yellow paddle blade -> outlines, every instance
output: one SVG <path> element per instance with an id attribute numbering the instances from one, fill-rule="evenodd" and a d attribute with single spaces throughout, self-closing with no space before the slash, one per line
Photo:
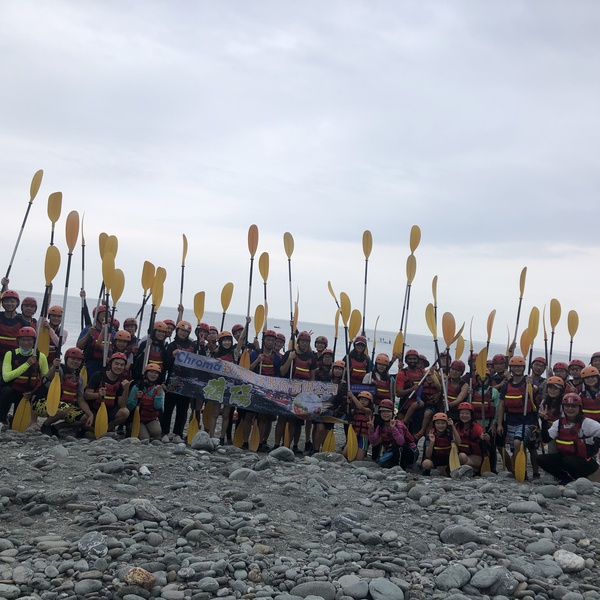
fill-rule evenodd
<path id="1" fill-rule="evenodd" d="M 350 339 L 354 339 L 358 334 L 360 330 L 362 319 L 361 313 L 358 309 L 354 309 L 351 313 L 349 324 L 349 331 L 348 331 Z"/>
<path id="2" fill-rule="evenodd" d="M 188 250 L 188 243 L 187 238 L 185 234 L 182 234 L 183 245 L 182 256 L 182 267 L 185 266 L 185 262 Z"/>
<path id="3" fill-rule="evenodd" d="M 102 402 L 96 415 L 94 429 L 95 438 L 98 439 L 103 435 L 107 433 L 108 429 L 108 415 L 105 403 Z"/>
<path id="4" fill-rule="evenodd" d="M 248 349 L 246 349 L 242 354 L 240 357 L 239 362 L 239 366 L 248 370 L 250 369 L 250 353 Z"/>
<path id="5" fill-rule="evenodd" d="M 294 301 L 293 325 L 293 331 L 296 331 L 299 317 L 299 312 L 298 301 Z"/>
<path id="6" fill-rule="evenodd" d="M 483 459 L 480 471 L 481 474 L 487 473 L 491 471 L 491 466 L 489 456 L 486 454 Z"/>
<path id="7" fill-rule="evenodd" d="M 457 342 L 455 352 L 455 360 L 460 360 L 461 357 L 464 351 L 465 345 L 465 341 L 461 334 L 457 340 Z"/>
<path id="8" fill-rule="evenodd" d="M 376 342 L 377 336 L 376 338 L 378 323 L 380 316 L 381 315 L 378 315 L 376 320 L 373 332 L 373 347 L 375 348 Z"/>
<path id="9" fill-rule="evenodd" d="M 530 346 L 530 341 L 528 329 L 525 329 L 521 335 L 520 342 L 520 346 L 523 358 L 526 360 L 529 352 Z"/>
<path id="10" fill-rule="evenodd" d="M 100 232 L 98 241 L 99 245 L 99 251 L 101 259 L 102 260 L 104 256 L 105 250 L 106 242 L 108 238 L 108 234 L 104 232 Z"/>
<path id="11" fill-rule="evenodd" d="M 257 421 L 255 419 L 252 426 L 249 442 L 249 448 L 251 451 L 256 452 L 260 445 L 260 432 Z"/>
<path id="12" fill-rule="evenodd" d="M 448 349 L 451 346 L 453 342 L 456 329 L 456 325 L 454 317 L 451 312 L 445 312 L 442 317 L 442 331 L 444 340 Z"/>
<path id="13" fill-rule="evenodd" d="M 44 269 L 46 286 L 49 286 L 52 282 L 55 277 L 60 267 L 60 252 L 56 246 L 49 246 L 46 252 Z"/>
<path id="14" fill-rule="evenodd" d="M 84 388 L 87 386 L 88 378 L 87 368 L 85 364 L 84 364 L 80 372 L 80 375 L 83 381 L 84 387 Z"/>
<path id="15" fill-rule="evenodd" d="M 348 296 L 345 292 L 340 292 L 340 305 L 342 320 L 346 328 L 350 317 L 351 309 L 351 304 L 350 300 Z"/>
<path id="16" fill-rule="evenodd" d="M 223 287 L 221 294 L 221 303 L 223 312 L 226 313 L 229 307 L 232 297 L 234 289 L 234 284 L 231 282 L 227 282 Z"/>
<path id="17" fill-rule="evenodd" d="M 252 259 L 256 252 L 258 245 L 259 235 L 257 226 L 254 224 L 249 227 L 248 236 L 248 247 Z"/>
<path id="18" fill-rule="evenodd" d="M 65 228 L 66 240 L 69 253 L 72 253 L 77 242 L 78 235 L 79 231 L 79 216 L 77 211 L 71 211 L 67 216 Z"/>
<path id="19" fill-rule="evenodd" d="M 542 320 L 544 340 L 547 341 L 548 339 L 547 331 L 546 326 L 546 305 L 544 305 L 542 313 Z"/>
<path id="20" fill-rule="evenodd" d="M 31 417 L 31 404 L 24 396 L 20 401 L 15 412 L 11 426 L 11 430 L 12 429 L 21 433 L 25 431 L 30 421 Z"/>
<path id="21" fill-rule="evenodd" d="M 116 306 L 124 291 L 125 279 L 123 271 L 120 269 L 115 269 L 113 275 L 113 281 L 111 290 L 111 294 L 114 306 Z"/>
<path id="22" fill-rule="evenodd" d="M 496 314 L 496 309 L 493 309 L 490 313 L 488 317 L 487 324 L 487 342 L 489 345 L 491 338 L 494 321 Z"/>
<path id="23" fill-rule="evenodd" d="M 364 230 L 362 240 L 363 252 L 366 260 L 368 260 L 370 256 L 372 249 L 373 241 L 371 232 L 368 230 Z"/>
<path id="24" fill-rule="evenodd" d="M 109 235 L 106 241 L 104 249 L 105 254 L 108 253 L 114 254 L 113 255 L 116 260 L 116 258 L 118 251 L 118 240 L 115 235 Z"/>
<path id="25" fill-rule="evenodd" d="M 82 240 L 81 243 L 82 247 L 85 247 L 84 227 L 84 225 L 85 211 L 82 216 L 81 223 L 81 236 Z"/>
<path id="26" fill-rule="evenodd" d="M 340 309 L 337 309 L 335 314 L 334 323 L 334 338 L 336 339 L 338 338 L 339 322 L 341 311 Z"/>
<path id="27" fill-rule="evenodd" d="M 432 292 L 434 303 L 433 301 L 434 307 L 437 306 L 437 291 L 438 277 L 436 274 L 433 278 L 432 283 Z"/>
<path id="28" fill-rule="evenodd" d="M 455 442 L 453 441 L 451 445 L 451 448 L 449 460 L 449 465 L 450 471 L 453 471 L 461 466 L 458 454 L 458 450 Z"/>
<path id="29" fill-rule="evenodd" d="M 294 249 L 294 240 L 291 233 L 285 231 L 283 238 L 284 246 L 284 250 L 288 259 L 291 259 Z"/>
<path id="30" fill-rule="evenodd" d="M 472 317 L 470 323 L 469 333 L 470 351 L 472 353 L 474 348 L 473 343 L 472 329 L 473 321 L 474 317 Z"/>
<path id="31" fill-rule="evenodd" d="M 187 435 L 187 443 L 190 444 L 195 436 L 199 430 L 199 424 L 196 415 L 195 411 L 193 411 L 191 419 L 188 426 Z"/>
<path id="32" fill-rule="evenodd" d="M 43 354 L 47 357 L 49 353 L 50 344 L 50 340 L 49 329 L 42 327 L 38 335 L 37 346 L 38 351 Z"/>
<path id="33" fill-rule="evenodd" d="M 396 336 L 393 346 L 393 354 L 397 355 L 401 355 L 403 351 L 404 345 L 404 336 L 402 331 L 400 331 Z"/>
<path id="34" fill-rule="evenodd" d="M 152 303 L 155 307 L 156 312 L 160 306 L 162 302 L 164 290 L 164 284 L 166 277 L 166 271 L 163 267 L 158 267 L 156 271 L 155 279 L 152 288 Z"/>
<path id="35" fill-rule="evenodd" d="M 508 361 L 508 357 L 510 354 L 510 331 L 508 325 L 507 326 L 507 344 L 506 348 L 505 355 L 507 358 L 507 363 Z"/>
<path id="36" fill-rule="evenodd" d="M 131 438 L 139 438 L 141 421 L 140 416 L 140 408 L 138 404 L 135 409 L 133 417 L 131 433 Z"/>
<path id="37" fill-rule="evenodd" d="M 202 413 L 202 422 L 205 430 L 209 430 L 214 411 L 215 406 L 213 402 L 209 401 L 205 401 Z"/>
<path id="38" fill-rule="evenodd" d="M 30 187 L 30 204 L 35 198 L 40 188 L 43 176 L 43 170 L 38 170 L 34 175 L 31 182 Z"/>
<path id="39" fill-rule="evenodd" d="M 152 263 L 148 261 L 144 261 L 143 266 L 141 278 L 141 284 L 145 294 L 151 289 L 154 281 L 155 275 L 155 267 Z"/>
<path id="40" fill-rule="evenodd" d="M 102 276 L 106 291 L 109 292 L 112 287 L 115 268 L 115 264 L 114 255 L 109 252 L 105 252 L 102 262 Z"/>
<path id="41" fill-rule="evenodd" d="M 568 330 L 571 340 L 573 339 L 578 329 L 579 324 L 579 320 L 578 313 L 574 310 L 570 310 L 567 317 Z"/>
<path id="42" fill-rule="evenodd" d="M 321 451 L 330 453 L 331 452 L 335 452 L 336 445 L 335 441 L 335 437 L 333 428 L 328 431 L 323 443 Z"/>
<path id="43" fill-rule="evenodd" d="M 487 348 L 483 348 L 478 354 L 476 360 L 476 371 L 481 380 L 484 381 L 487 373 Z"/>
<path id="44" fill-rule="evenodd" d="M 413 282 L 416 272 L 416 257 L 412 254 L 407 257 L 406 267 L 407 281 L 409 285 Z"/>
<path id="45" fill-rule="evenodd" d="M 61 382 L 60 377 L 58 372 L 55 372 L 52 380 L 47 394 L 46 405 L 47 414 L 51 417 L 55 416 L 58 411 L 58 408 L 61 395 Z"/>
<path id="46" fill-rule="evenodd" d="M 533 345 L 538 332 L 539 324 L 539 309 L 535 306 L 531 309 L 530 316 L 528 326 L 528 332 L 530 341 L 530 345 L 534 346 Z"/>
<path id="47" fill-rule="evenodd" d="M 260 303 L 255 309 L 254 318 L 254 322 L 255 330 L 257 337 L 262 328 L 264 321 L 264 314 L 265 316 L 264 306 Z"/>
<path id="48" fill-rule="evenodd" d="M 409 243 L 411 254 L 413 254 L 417 248 L 420 242 L 421 238 L 421 231 L 418 225 L 413 225 L 411 229 Z"/>
<path id="49" fill-rule="evenodd" d="M 350 462 L 354 461 L 356 457 L 358 449 L 358 442 L 356 433 L 351 423 L 348 428 L 347 437 L 347 457 Z"/>
<path id="50" fill-rule="evenodd" d="M 205 297 L 205 291 L 200 291 L 195 294 L 194 299 L 194 313 L 196 317 L 198 324 L 201 322 L 204 313 Z"/>
<path id="51" fill-rule="evenodd" d="M 243 421 L 238 416 L 238 421 L 233 438 L 232 443 L 234 447 L 241 448 L 244 441 Z"/>
<path id="52" fill-rule="evenodd" d="M 60 217 L 62 205 L 62 192 L 55 192 L 50 194 L 48 199 L 47 214 L 53 225 L 57 222 Z"/>
<path id="53" fill-rule="evenodd" d="M 267 252 L 263 252 L 259 258 L 259 271 L 264 283 L 266 283 L 268 279 L 269 271 L 269 255 Z"/>
<path id="54" fill-rule="evenodd" d="M 426 322 L 429 329 L 432 334 L 434 341 L 438 340 L 437 339 L 437 328 L 435 320 L 435 316 L 433 304 L 429 303 L 426 308 L 425 313 Z"/>
<path id="55" fill-rule="evenodd" d="M 328 281 L 328 289 L 336 304 L 337 305 L 339 306 L 339 303 L 334 291 L 332 287 L 332 285 L 330 281 Z"/>
<path id="56" fill-rule="evenodd" d="M 515 479 L 521 483 L 525 482 L 526 470 L 526 454 L 522 443 L 520 449 L 515 459 L 514 471 Z"/>
<path id="57" fill-rule="evenodd" d="M 264 315 L 263 330 L 264 332 L 267 328 L 268 310 L 268 303 L 266 300 L 264 303 Z"/>
<path id="58" fill-rule="evenodd" d="M 556 328 L 561 316 L 561 306 L 558 300 L 553 298 L 550 302 L 550 321 L 552 332 Z"/>
<path id="59" fill-rule="evenodd" d="M 520 285 L 519 283 L 520 289 L 520 299 L 522 299 L 524 294 L 525 284 L 527 271 L 527 267 L 524 267 L 520 275 Z"/>

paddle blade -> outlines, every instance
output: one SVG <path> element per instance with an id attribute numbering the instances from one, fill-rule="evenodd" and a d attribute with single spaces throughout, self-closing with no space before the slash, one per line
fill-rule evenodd
<path id="1" fill-rule="evenodd" d="M 483 348 L 478 354 L 476 360 L 476 371 L 482 382 L 484 381 L 487 373 L 487 348 Z"/>
<path id="2" fill-rule="evenodd" d="M 472 326 L 474 317 L 472 317 L 470 323 L 469 333 L 470 351 L 472 353 L 474 348 L 473 345 Z"/>
<path id="3" fill-rule="evenodd" d="M 62 192 L 54 192 L 49 195 L 47 209 L 47 214 L 53 225 L 57 222 L 60 217 L 62 205 Z"/>
<path id="4" fill-rule="evenodd" d="M 322 445 L 321 451 L 330 453 L 335 451 L 336 444 L 335 441 L 334 429 L 333 428 L 328 431 L 326 436 Z"/>
<path id="5" fill-rule="evenodd" d="M 526 456 L 523 444 L 521 444 L 519 451 L 515 459 L 514 471 L 515 479 L 521 483 L 525 482 L 526 470 Z"/>
<path id="6" fill-rule="evenodd" d="M 221 293 L 221 302 L 223 313 L 226 313 L 229 307 L 231 302 L 234 289 L 234 284 L 231 282 L 227 282 L 224 286 Z"/>
<path id="7" fill-rule="evenodd" d="M 526 281 L 527 267 L 524 267 L 520 275 L 520 281 L 519 285 L 520 289 L 520 299 L 522 299 L 524 294 L 525 284 Z"/>
<path id="8" fill-rule="evenodd" d="M 438 277 L 436 274 L 433 278 L 432 283 L 432 292 L 434 303 L 433 301 L 434 307 L 437 306 L 437 291 Z"/>
<path id="9" fill-rule="evenodd" d="M 486 454 L 483 459 L 480 471 L 481 474 L 487 473 L 491 471 L 491 466 L 489 456 Z"/>
<path id="10" fill-rule="evenodd" d="M 465 322 L 463 322 L 463 323 L 459 329 L 454 335 L 452 343 L 454 343 L 462 334 L 465 326 Z"/>
<path id="11" fill-rule="evenodd" d="M 548 338 L 546 326 L 546 306 L 545 304 L 542 313 L 542 320 L 544 340 L 545 341 L 547 342 Z"/>
<path id="12" fill-rule="evenodd" d="M 205 291 L 201 291 L 196 293 L 194 297 L 194 313 L 196 317 L 198 325 L 201 321 L 204 313 L 205 299 Z"/>
<path id="13" fill-rule="evenodd" d="M 460 360 L 461 357 L 464 351 L 465 345 L 465 341 L 461 334 L 457 340 L 456 348 L 455 353 L 455 360 Z"/>
<path id="14" fill-rule="evenodd" d="M 337 305 L 339 306 L 339 303 L 334 291 L 332 287 L 332 285 L 330 281 L 328 281 L 328 289 L 336 304 Z"/>
<path id="15" fill-rule="evenodd" d="M 260 445 L 260 432 L 257 421 L 255 419 L 252 426 L 249 442 L 249 448 L 251 451 L 256 452 Z"/>
<path id="16" fill-rule="evenodd" d="M 51 417 L 55 416 L 58 411 L 58 408 L 61 395 L 61 381 L 58 372 L 55 372 L 52 380 L 48 390 L 46 401 L 46 406 L 47 414 Z"/>
<path id="17" fill-rule="evenodd" d="M 45 262 L 44 267 L 46 286 L 49 286 L 55 278 L 60 266 L 60 252 L 56 246 L 49 246 L 46 252 Z"/>
<path id="18" fill-rule="evenodd" d="M 43 176 L 43 170 L 38 170 L 34 175 L 31 182 L 30 187 L 30 204 L 35 198 L 40 188 Z"/>
<path id="19" fill-rule="evenodd" d="M 362 319 L 361 313 L 358 309 L 354 309 L 351 313 L 349 324 L 349 329 L 348 331 L 350 339 L 354 339 L 358 334 L 360 330 Z"/>
<path id="20" fill-rule="evenodd" d="M 259 271 L 264 283 L 267 283 L 269 272 L 269 255 L 267 252 L 263 252 L 259 258 Z"/>
<path id="21" fill-rule="evenodd" d="M 108 415 L 105 403 L 102 402 L 96 415 L 94 429 L 95 438 L 98 439 L 103 435 L 107 433 L 108 429 Z"/>
<path id="22" fill-rule="evenodd" d="M 449 465 L 450 471 L 453 471 L 461 466 L 458 454 L 456 443 L 453 441 L 451 445 L 451 448 L 449 460 Z"/>
<path id="23" fill-rule="evenodd" d="M 71 211 L 68 215 L 66 221 L 65 229 L 67 246 L 70 254 L 72 253 L 75 246 L 76 245 L 79 232 L 79 216 L 77 211 Z"/>
<path id="24" fill-rule="evenodd" d="M 113 302 L 113 306 L 117 306 L 116 305 L 121 297 L 124 290 L 125 280 L 124 272 L 120 269 L 115 269 L 113 275 L 113 281 L 111 290 L 111 294 Z"/>
<path id="25" fill-rule="evenodd" d="M 298 301 L 294 301 L 293 325 L 293 331 L 296 331 L 299 317 L 299 310 Z"/>
<path id="26" fill-rule="evenodd" d="M 402 355 L 403 350 L 404 346 L 404 336 L 402 331 L 400 331 L 396 336 L 393 346 L 393 354 L 396 355 Z"/>
<path id="27" fill-rule="evenodd" d="M 407 281 L 410 286 L 414 279 L 416 272 L 416 257 L 412 254 L 407 257 L 406 267 Z"/>
<path id="28" fill-rule="evenodd" d="M 240 357 L 239 362 L 239 366 L 248 370 L 250 369 L 250 353 L 248 349 L 246 349 L 242 354 Z"/>
<path id="29" fill-rule="evenodd" d="M 579 324 L 579 320 L 578 313 L 574 310 L 570 310 L 567 317 L 568 330 L 571 340 L 573 339 L 578 329 Z"/>
<path id="30" fill-rule="evenodd" d="M 264 306 L 261 304 L 256 307 L 254 315 L 254 324 L 255 330 L 257 337 L 262 328 L 264 321 Z"/>
<path id="31" fill-rule="evenodd" d="M 373 241 L 371 232 L 368 230 L 364 230 L 362 240 L 363 252 L 366 260 L 368 260 L 370 256 L 372 249 Z"/>
<path id="32" fill-rule="evenodd" d="M 199 430 L 199 425 L 195 411 L 193 411 L 191 419 L 188 426 L 187 435 L 187 442 L 190 446 L 193 439 Z"/>
<path id="33" fill-rule="evenodd" d="M 351 304 L 350 300 L 348 296 L 345 292 L 340 292 L 340 307 L 342 319 L 345 327 L 347 327 L 351 312 Z"/>
<path id="34" fill-rule="evenodd" d="M 43 354 L 47 357 L 49 353 L 50 343 L 50 338 L 49 331 L 46 327 L 42 327 L 39 332 L 37 340 L 37 348 L 39 352 Z"/>
<path id="35" fill-rule="evenodd" d="M 11 430 L 12 429 L 21 433 L 25 431 L 31 418 L 31 405 L 29 401 L 24 397 L 20 401 L 15 412 L 11 426 Z"/>
<path id="36" fill-rule="evenodd" d="M 234 436 L 232 441 L 232 445 L 238 448 L 242 447 L 244 440 L 243 421 L 238 418 L 238 422 L 235 431 Z"/>
<path id="37" fill-rule="evenodd" d="M 259 235 L 257 226 L 254 224 L 249 227 L 248 236 L 248 244 L 249 252 L 252 259 L 257 251 Z"/>
<path id="38" fill-rule="evenodd" d="M 211 422 L 214 412 L 215 407 L 214 403 L 210 401 L 206 401 L 203 408 L 202 415 L 202 423 L 206 431 L 210 429 Z"/>
<path id="39" fill-rule="evenodd" d="M 553 298 L 550 302 L 550 321 L 552 332 L 556 328 L 561 316 L 561 306 L 558 300 Z"/>
<path id="40" fill-rule="evenodd" d="M 285 252 L 288 259 L 291 259 L 294 249 L 294 240 L 290 232 L 285 232 L 283 237 L 284 247 Z"/>
<path id="41" fill-rule="evenodd" d="M 108 238 L 108 234 L 102 231 L 99 235 L 99 240 L 98 238 L 99 246 L 99 251 L 101 259 L 103 259 L 105 251 L 106 242 Z"/>
<path id="42" fill-rule="evenodd" d="M 162 302 L 164 291 L 164 285 L 166 278 L 166 270 L 162 267 L 158 267 L 156 271 L 155 277 L 152 288 L 152 302 L 157 312 Z"/>
<path id="43" fill-rule="evenodd" d="M 530 346 L 531 345 L 530 340 L 528 329 L 525 329 L 521 335 L 520 342 L 520 346 L 523 358 L 526 359 L 529 352 Z"/>
<path id="44" fill-rule="evenodd" d="M 418 225 L 413 225 L 411 229 L 409 243 L 411 254 L 413 254 L 417 248 L 420 242 L 421 238 L 421 231 Z"/>
<path id="45" fill-rule="evenodd" d="M 338 338 L 339 322 L 341 311 L 340 309 L 337 309 L 335 314 L 334 325 L 334 338 L 336 339 Z"/>
<path id="46" fill-rule="evenodd" d="M 487 343 L 489 344 L 491 339 L 492 331 L 495 318 L 496 314 L 496 309 L 495 309 L 490 312 L 490 313 L 488 317 L 487 324 Z"/>
<path id="47" fill-rule="evenodd" d="M 448 349 L 451 346 L 453 342 L 456 330 L 456 325 L 454 316 L 449 312 L 445 312 L 442 317 L 442 331 L 444 340 Z"/>
<path id="48" fill-rule="evenodd" d="M 106 291 L 109 292 L 112 287 L 115 268 L 115 264 L 114 255 L 108 252 L 105 252 L 102 262 L 102 276 Z"/>
<path id="49" fill-rule="evenodd" d="M 140 432 L 141 421 L 140 414 L 140 407 L 136 406 L 133 417 L 131 433 L 131 438 L 139 438 Z"/>
<path id="50" fill-rule="evenodd" d="M 141 284 L 145 294 L 151 289 L 154 281 L 155 275 L 155 267 L 152 263 L 148 261 L 144 261 L 143 266 L 141 278 Z"/>
<path id="51" fill-rule="evenodd" d="M 84 387 L 84 388 L 87 387 L 88 379 L 87 368 L 85 364 L 84 364 L 82 368 L 81 367 L 80 375 L 83 381 Z"/>
<path id="52" fill-rule="evenodd" d="M 111 252 L 116 259 L 118 251 L 118 240 L 115 235 L 110 235 L 106 240 L 104 250 L 105 254 Z"/>
<path id="53" fill-rule="evenodd" d="M 429 303 L 426 308 L 425 313 L 426 322 L 429 329 L 435 341 L 437 340 L 437 329 L 435 319 L 435 314 L 433 304 Z"/>
<path id="54" fill-rule="evenodd" d="M 539 309 L 534 306 L 531 310 L 529 319 L 528 328 L 529 337 L 530 341 L 530 345 L 533 345 L 538 332 L 539 324 Z"/>
<path id="55" fill-rule="evenodd" d="M 286 423 L 284 433 L 284 446 L 288 448 L 292 447 L 291 446 L 291 436 L 289 423 Z"/>
<path id="56" fill-rule="evenodd" d="M 185 261 L 187 256 L 188 248 L 188 243 L 187 238 L 185 234 L 182 234 L 183 247 L 182 254 L 182 267 L 185 266 Z"/>
<path id="57" fill-rule="evenodd" d="M 356 433 L 351 423 L 348 428 L 347 437 L 347 457 L 350 462 L 354 461 L 356 457 L 358 449 L 358 442 Z"/>

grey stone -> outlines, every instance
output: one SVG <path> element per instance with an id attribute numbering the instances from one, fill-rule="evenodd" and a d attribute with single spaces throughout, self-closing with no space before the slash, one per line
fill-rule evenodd
<path id="1" fill-rule="evenodd" d="M 252 482 L 260 480 L 258 473 L 251 469 L 247 468 L 240 468 L 236 469 L 230 473 L 229 478 L 231 480 L 236 480 Z"/>
<path id="2" fill-rule="evenodd" d="M 113 509 L 113 512 L 117 518 L 121 521 L 125 521 L 134 517 L 136 513 L 135 507 L 130 503 L 126 503 L 118 506 Z"/>
<path id="3" fill-rule="evenodd" d="M 555 543 L 551 540 L 547 538 L 543 538 L 531 543 L 526 546 L 526 552 L 530 553 L 534 553 L 540 555 L 545 555 L 547 554 L 552 555 L 556 551 L 556 547 Z"/>
<path id="4" fill-rule="evenodd" d="M 585 567 L 585 562 L 584 558 L 572 552 L 563 549 L 559 549 L 553 554 L 554 561 L 559 565 L 563 572 L 568 573 L 582 571 Z"/>
<path id="5" fill-rule="evenodd" d="M 572 487 L 576 490 L 579 495 L 584 495 L 593 494 L 594 490 L 594 486 L 593 482 L 586 478 L 580 478 L 575 481 L 569 484 L 568 487 Z"/>
<path id="6" fill-rule="evenodd" d="M 51 505 L 58 506 L 65 505 L 78 499 L 78 493 L 73 490 L 66 490 L 52 490 L 46 491 L 41 494 L 41 501 L 45 502 Z"/>
<path id="7" fill-rule="evenodd" d="M 124 464 L 123 460 L 119 458 L 105 463 L 102 466 L 102 472 L 109 474 L 115 474 L 120 473 L 124 471 Z"/>
<path id="8" fill-rule="evenodd" d="M 23 566 L 18 566 L 13 570 L 12 577 L 13 581 L 18 584 L 24 584 L 30 581 L 34 574 L 33 570 L 27 567 Z"/>
<path id="9" fill-rule="evenodd" d="M 233 504 L 233 510 L 236 512 L 249 512 L 253 510 L 254 506 L 252 502 L 248 501 L 238 501 Z"/>
<path id="10" fill-rule="evenodd" d="M 537 493 L 549 499 L 554 499 L 562 497 L 562 490 L 558 486 L 554 485 L 542 485 L 535 489 Z"/>
<path id="11" fill-rule="evenodd" d="M 295 462 L 295 456 L 293 451 L 286 447 L 282 446 L 275 449 L 270 452 L 268 456 L 273 459 L 283 462 L 287 462 L 291 463 Z"/>
<path id="12" fill-rule="evenodd" d="M 339 533 L 350 531 L 357 528 L 360 528 L 361 524 L 360 520 L 356 514 L 350 513 L 341 513 L 334 517 L 331 523 L 332 528 Z"/>
<path id="13" fill-rule="evenodd" d="M 20 597 L 21 591 L 19 587 L 11 585 L 0 583 L 0 598 L 4 598 L 7 600 L 13 600 Z"/>
<path id="14" fill-rule="evenodd" d="M 511 513 L 524 513 L 528 514 L 535 513 L 543 513 L 543 510 L 537 502 L 533 501 L 520 501 L 510 503 L 507 507 L 507 511 Z"/>
<path id="15" fill-rule="evenodd" d="M 470 581 L 470 585 L 485 592 L 487 594 L 493 596 L 507 596 L 511 598 L 518 585 L 518 581 L 507 568 L 500 566 L 492 566 L 494 567 L 483 568 L 473 575 Z"/>
<path id="16" fill-rule="evenodd" d="M 443 543 L 462 544 L 469 542 L 474 542 L 479 543 L 482 541 L 480 535 L 475 530 L 470 527 L 456 524 L 457 525 L 451 525 L 442 530 L 440 534 L 440 538 Z"/>
<path id="17" fill-rule="evenodd" d="M 192 449 L 197 450 L 202 450 L 210 452 L 213 452 L 215 448 L 213 443 L 208 433 L 204 431 L 199 431 L 193 438 L 190 445 Z"/>
<path id="18" fill-rule="evenodd" d="M 216 592 L 220 587 L 218 582 L 215 578 L 211 577 L 204 577 L 198 582 L 198 586 L 202 591 L 211 592 Z"/>
<path id="19" fill-rule="evenodd" d="M 93 531 L 87 533 L 82 536 L 78 543 L 78 548 L 82 555 L 87 557 L 96 558 L 105 556 L 108 551 L 104 536 L 99 532 Z"/>
<path id="20" fill-rule="evenodd" d="M 453 470 L 450 474 L 452 479 L 460 480 L 465 479 L 472 478 L 475 472 L 474 472 L 473 468 L 468 465 L 463 465 Z"/>
<path id="21" fill-rule="evenodd" d="M 151 502 L 149 500 L 142 498 L 133 498 L 131 503 L 135 510 L 136 516 L 141 519 L 146 520 L 159 522 L 167 519 L 166 515 Z"/>
<path id="22" fill-rule="evenodd" d="M 470 581 L 471 577 L 470 573 L 465 566 L 459 564 L 455 564 L 449 566 L 445 569 L 436 577 L 435 582 L 436 586 L 440 589 L 447 591 L 454 588 L 461 588 Z"/>
<path id="23" fill-rule="evenodd" d="M 373 600 L 404 600 L 404 592 L 400 587 L 383 577 L 373 578 L 369 583 L 369 591 Z"/>
<path id="24" fill-rule="evenodd" d="M 75 583 L 74 588 L 75 593 L 82 596 L 91 593 L 100 591 L 103 587 L 103 583 L 95 579 L 83 579 Z"/>
<path id="25" fill-rule="evenodd" d="M 322 597 L 325 600 L 335 600 L 336 589 L 333 583 L 321 581 L 313 581 L 311 582 L 307 582 L 297 585 L 290 590 L 290 594 L 305 598 L 310 595 Z"/>

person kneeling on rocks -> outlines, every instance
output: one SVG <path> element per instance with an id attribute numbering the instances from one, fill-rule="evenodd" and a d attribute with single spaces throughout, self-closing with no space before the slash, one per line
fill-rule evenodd
<path id="1" fill-rule="evenodd" d="M 162 431 L 159 416 L 160 412 L 164 407 L 165 389 L 166 385 L 156 383 L 161 374 L 161 366 L 150 362 L 145 368 L 143 382 L 139 385 L 134 385 L 130 391 L 126 406 L 129 411 L 133 413 L 139 405 L 140 417 L 140 424 L 139 439 L 160 439 Z"/>
<path id="2" fill-rule="evenodd" d="M 542 438 L 545 443 L 555 439 L 557 452 L 546 454 L 538 457 L 539 466 L 547 472 L 559 479 L 563 485 L 581 477 L 586 477 L 592 481 L 600 482 L 600 471 L 596 457 L 600 443 L 600 423 L 582 415 L 582 398 L 577 393 L 568 393 L 563 397 L 562 406 L 565 416 L 553 422 L 549 429 L 545 414 L 548 408 L 542 407 L 539 412 L 542 417 Z"/>

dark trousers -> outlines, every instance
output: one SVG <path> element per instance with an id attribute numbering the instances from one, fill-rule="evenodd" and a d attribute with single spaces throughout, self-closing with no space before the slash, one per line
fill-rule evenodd
<path id="1" fill-rule="evenodd" d="M 0 422 L 5 423 L 6 425 L 8 415 L 12 406 L 14 405 L 13 414 L 18 404 L 23 396 L 21 393 L 14 390 L 8 385 L 4 385 L 0 391 Z"/>
<path id="2" fill-rule="evenodd" d="M 170 431 L 172 416 L 174 411 L 176 412 L 175 417 L 175 423 L 173 429 L 173 433 L 183 438 L 183 432 L 187 419 L 190 401 L 189 397 L 178 394 L 166 392 L 163 413 L 160 420 L 162 432 L 162 435 L 167 435 Z"/>
<path id="3" fill-rule="evenodd" d="M 587 477 L 596 471 L 599 467 L 595 460 L 574 456 L 569 456 L 558 453 L 552 453 L 538 456 L 538 463 L 541 468 L 552 475 L 561 480 L 568 479 L 574 480 L 583 477 Z"/>

